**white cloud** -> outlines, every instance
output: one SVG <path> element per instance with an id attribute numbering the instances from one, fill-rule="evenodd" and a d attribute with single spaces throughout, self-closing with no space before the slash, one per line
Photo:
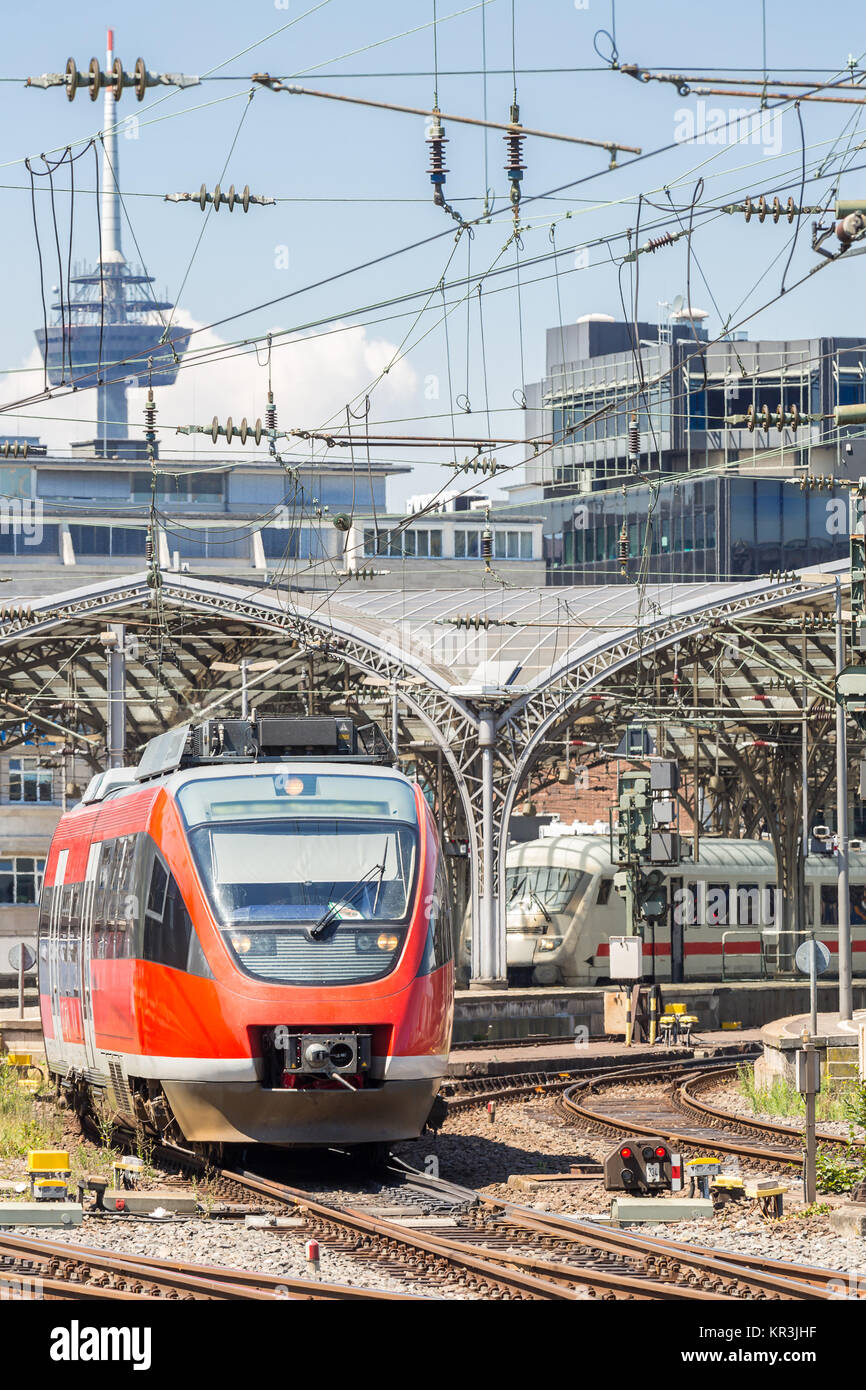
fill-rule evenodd
<path id="1" fill-rule="evenodd" d="M 342 331 L 319 335 L 305 334 L 273 342 L 271 374 L 280 428 L 346 430 L 346 404 L 370 388 L 394 356 L 397 347 L 386 339 L 370 337 L 363 326 L 338 325 Z M 185 455 L 194 442 L 197 454 L 204 458 L 213 446 L 208 438 L 176 436 L 176 426 L 195 423 L 207 426 L 215 414 L 223 425 L 229 414 L 237 427 L 243 415 L 252 423 L 258 415 L 264 419 L 267 395 L 266 349 L 259 347 L 258 360 L 252 351 L 180 370 L 175 386 L 155 385 L 161 453 L 166 458 L 176 449 Z M 94 437 L 95 391 L 71 394 L 59 393 L 55 401 L 46 401 L 0 416 L 0 434 L 38 434 L 50 448 L 65 448 L 70 442 Z M 406 358 L 399 358 L 372 391 L 371 419 L 412 416 L 422 408 L 421 385 L 417 374 Z M 0 380 L 0 404 L 20 400 L 42 389 L 41 359 L 36 347 L 20 369 Z M 128 389 L 130 433 L 135 436 L 142 422 L 146 387 Z M 223 347 L 226 342 L 208 328 L 192 337 L 189 352 Z M 175 321 L 184 328 L 198 329 L 202 326 L 181 311 Z M 294 449 L 306 448 L 299 440 Z M 331 453 L 344 457 L 343 449 Z"/>

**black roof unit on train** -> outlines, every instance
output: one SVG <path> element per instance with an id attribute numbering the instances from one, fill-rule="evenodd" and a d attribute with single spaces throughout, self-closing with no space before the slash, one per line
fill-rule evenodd
<path id="1" fill-rule="evenodd" d="M 377 724 L 348 717 L 292 717 L 255 715 L 248 718 L 216 718 L 178 726 L 149 741 L 141 755 L 136 774 L 138 781 L 161 776 L 185 767 L 267 761 L 295 761 L 299 759 L 342 762 L 393 764 L 397 761 L 395 752 Z"/>

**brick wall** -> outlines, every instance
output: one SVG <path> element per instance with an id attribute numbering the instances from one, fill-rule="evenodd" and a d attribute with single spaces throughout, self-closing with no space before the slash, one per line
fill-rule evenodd
<path id="1" fill-rule="evenodd" d="M 622 771 L 630 770 L 635 764 L 610 762 L 586 770 L 586 788 L 575 788 L 574 779 L 567 785 L 556 783 L 534 794 L 532 798 L 536 814 L 557 814 L 564 823 L 569 824 L 576 820 L 591 823 L 599 820 L 607 827 L 610 808 L 617 805 L 617 766 Z M 680 832 L 690 834 L 693 827 L 692 818 L 680 803 Z M 687 780 L 685 788 L 690 797 L 690 788 Z"/>

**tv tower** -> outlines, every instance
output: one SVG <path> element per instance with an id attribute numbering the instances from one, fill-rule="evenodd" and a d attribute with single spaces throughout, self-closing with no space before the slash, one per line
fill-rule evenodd
<path id="1" fill-rule="evenodd" d="M 104 87 L 104 119 L 99 258 L 95 267 L 86 267 L 69 279 L 68 298 L 50 305 L 54 318 L 46 330 L 36 329 L 36 337 L 52 387 L 73 384 L 79 389 L 97 387 L 97 438 L 75 448 L 87 448 L 104 458 L 145 456 L 144 439 L 129 439 L 127 393 L 129 385 L 173 385 L 191 332 L 172 325 L 164 338 L 165 315 L 174 305 L 157 299 L 150 287 L 155 278 L 128 264 L 121 245 L 121 207 L 117 129 L 117 104 L 122 88 L 116 77 L 113 31 L 108 29 L 106 71 L 99 75 L 96 59 L 91 66 L 92 81 Z"/>

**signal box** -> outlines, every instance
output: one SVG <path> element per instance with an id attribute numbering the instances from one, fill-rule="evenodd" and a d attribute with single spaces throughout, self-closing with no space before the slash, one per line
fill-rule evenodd
<path id="1" fill-rule="evenodd" d="M 672 1189 L 672 1154 L 668 1142 L 661 1138 L 649 1136 L 622 1140 L 610 1153 L 604 1161 L 604 1186 L 606 1191 L 640 1193 L 655 1195 Z"/>

